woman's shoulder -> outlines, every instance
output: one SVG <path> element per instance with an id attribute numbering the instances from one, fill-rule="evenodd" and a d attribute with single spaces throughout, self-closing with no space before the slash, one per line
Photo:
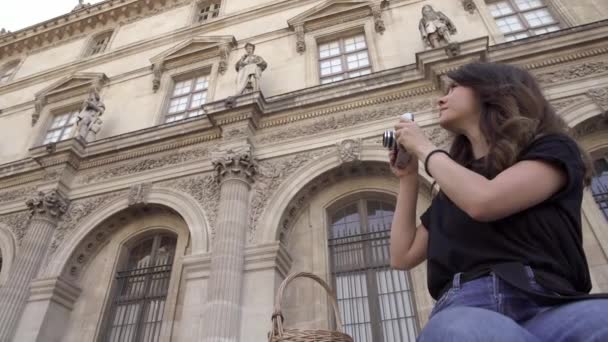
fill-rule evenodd
<path id="1" fill-rule="evenodd" d="M 537 135 L 520 153 L 520 157 L 523 157 L 531 153 L 546 153 L 551 154 L 556 153 L 561 155 L 566 154 L 579 154 L 578 146 L 575 140 L 566 133 L 552 133 L 548 134 Z"/>

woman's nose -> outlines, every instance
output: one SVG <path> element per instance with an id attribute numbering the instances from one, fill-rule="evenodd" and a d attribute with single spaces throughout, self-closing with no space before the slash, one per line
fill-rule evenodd
<path id="1" fill-rule="evenodd" d="M 446 100 L 445 96 L 441 97 L 440 97 L 437 102 L 439 107 L 443 106 L 446 102 Z"/>

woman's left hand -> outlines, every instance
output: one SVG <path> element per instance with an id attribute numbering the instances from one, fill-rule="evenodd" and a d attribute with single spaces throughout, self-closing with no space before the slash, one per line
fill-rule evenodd
<path id="1" fill-rule="evenodd" d="M 418 160 L 424 160 L 424 156 L 430 151 L 436 148 L 436 147 L 426 136 L 420 127 L 413 121 L 402 119 L 401 118 L 395 128 L 396 141 L 409 152 L 417 156 Z"/>

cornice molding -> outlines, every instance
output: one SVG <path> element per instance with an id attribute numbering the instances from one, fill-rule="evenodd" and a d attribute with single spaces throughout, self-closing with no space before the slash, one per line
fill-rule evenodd
<path id="1" fill-rule="evenodd" d="M 189 0 L 109 0 L 80 9 L 23 29 L 16 32 L 9 33 L 0 37 L 0 59 L 29 51 L 51 43 L 66 40 L 76 35 L 94 30 L 100 26 L 104 27 L 112 23 L 138 16 L 154 14 L 160 9 L 168 7 L 167 4 L 189 3 Z"/>

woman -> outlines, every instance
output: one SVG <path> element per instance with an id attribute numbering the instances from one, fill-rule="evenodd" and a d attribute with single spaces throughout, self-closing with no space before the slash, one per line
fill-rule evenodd
<path id="1" fill-rule="evenodd" d="M 582 242 L 580 211 L 584 186 L 590 182 L 590 166 L 576 142 L 567 135 L 567 126 L 547 102 L 534 78 L 524 70 L 508 65 L 474 62 L 448 74 L 452 82 L 446 95 L 439 99 L 439 124 L 456 135 L 449 153 L 436 148 L 414 122 L 402 120 L 395 126 L 397 141 L 414 156 L 405 169 L 396 169 L 394 153 L 389 154 L 392 172 L 400 178 L 400 188 L 391 230 L 391 265 L 399 269 L 411 269 L 427 259 L 429 292 L 437 301 L 427 325 L 420 335 L 419 341 L 608 341 L 608 298 L 604 295 L 589 295 L 591 282 Z M 418 191 L 418 159 L 422 162 L 428 174 L 434 178 L 441 190 L 434 198 L 430 207 L 421 217 L 421 224 L 416 228 L 416 202 Z"/>

